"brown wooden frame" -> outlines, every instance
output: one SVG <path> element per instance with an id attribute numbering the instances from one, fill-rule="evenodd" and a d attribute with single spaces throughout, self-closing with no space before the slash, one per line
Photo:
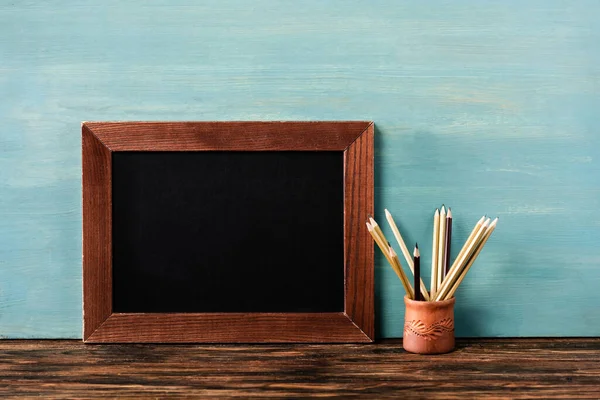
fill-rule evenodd
<path id="1" fill-rule="evenodd" d="M 374 250 L 365 223 L 374 206 L 374 126 L 372 122 L 353 121 L 349 122 L 83 122 L 82 128 L 83 238 L 83 340 L 88 343 L 117 342 L 330 342 L 372 342 L 374 337 Z M 344 228 L 345 298 L 344 312 L 334 313 L 112 313 L 112 196 L 111 191 L 112 153 L 118 151 L 213 151 L 217 150 L 272 151 L 344 151 Z"/>

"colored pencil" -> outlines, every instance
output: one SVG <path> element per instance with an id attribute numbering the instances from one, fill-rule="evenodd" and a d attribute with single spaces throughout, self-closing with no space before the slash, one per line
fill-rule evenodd
<path id="1" fill-rule="evenodd" d="M 437 288 L 436 293 L 438 292 L 443 280 L 443 275 L 445 255 L 446 235 L 446 211 L 444 205 L 442 205 L 440 213 L 439 233 L 438 246 L 437 264 L 436 279 L 436 286 Z"/>
<path id="2" fill-rule="evenodd" d="M 368 221 L 366 224 L 368 230 L 372 237 L 374 241 L 378 246 L 386 258 L 389 264 L 390 263 L 391 265 L 391 260 L 387 251 L 385 251 L 385 247 L 382 243 L 379 237 L 374 231 L 371 224 Z"/>
<path id="3" fill-rule="evenodd" d="M 390 246 L 388 242 L 390 256 L 392 260 L 396 264 L 396 269 L 400 272 L 399 277 L 409 298 L 414 300 L 415 296 L 415 292 L 408 278 L 402 269 L 401 265 L 397 256 L 397 255 L 391 245 Z"/>
<path id="4" fill-rule="evenodd" d="M 468 237 L 465 242 L 465 244 L 471 242 L 476 232 L 481 226 L 484 222 L 486 218 L 486 216 L 482 216 L 478 221 L 475 226 L 475 227 L 472 231 Z M 455 259 L 459 259 L 462 255 L 466 247 L 467 246 L 463 246 L 459 252 L 459 253 Z"/>
<path id="5" fill-rule="evenodd" d="M 373 229 L 381 239 L 387 242 L 387 240 L 381 229 L 378 224 L 370 214 L 369 216 L 369 220 Z"/>
<path id="6" fill-rule="evenodd" d="M 438 301 L 444 299 L 460 273 L 463 266 L 472 253 L 476 245 L 477 244 L 490 223 L 489 217 L 479 228 L 470 243 L 468 242 L 462 247 L 467 247 L 460 258 L 455 260 L 451 268 L 447 277 L 445 278 L 443 283 L 436 294 L 435 300 Z"/>
<path id="7" fill-rule="evenodd" d="M 385 210 L 386 218 L 391 229 L 401 249 L 405 259 L 414 277 L 414 261 L 409 252 L 407 247 L 391 214 L 386 208 Z M 431 298 L 424 283 L 421 278 L 419 287 L 423 298 L 428 301 Z"/>
<path id="8" fill-rule="evenodd" d="M 439 240 L 439 217 L 440 219 L 439 211 L 437 208 L 434 214 L 433 228 L 432 253 L 431 275 L 430 294 L 432 300 L 437 292 L 437 278 L 436 274 L 437 270 L 438 246 Z"/>
<path id="9" fill-rule="evenodd" d="M 415 248 L 413 253 L 414 257 L 414 287 L 418 287 L 420 280 L 420 255 L 418 247 L 418 244 L 415 244 Z M 415 300 L 419 301 L 423 300 L 421 295 L 419 291 L 415 291 Z"/>
<path id="10" fill-rule="evenodd" d="M 470 258 L 466 265 L 462 270 L 460 275 L 447 294 L 444 299 L 445 300 L 449 299 L 453 297 L 455 292 L 464 279 L 467 273 L 473 264 L 489 238 L 493 232 L 497 224 L 498 218 L 496 218 L 487 228 L 485 233 L 479 243 L 476 250 Z"/>
<path id="11" fill-rule="evenodd" d="M 446 236 L 445 253 L 444 266 L 443 277 L 445 277 L 449 271 L 450 267 L 451 251 L 452 227 L 452 213 L 450 208 L 448 208 L 448 212 L 446 218 Z"/>
<path id="12" fill-rule="evenodd" d="M 377 234 L 374 230 L 371 224 L 368 221 L 366 224 L 369 232 L 373 239 L 396 274 L 399 278 L 409 298 L 412 298 L 414 294 L 413 293 L 412 289 L 407 286 L 408 280 L 399 262 L 395 262 L 398 260 L 393 260 L 389 251 L 389 249 Z"/>

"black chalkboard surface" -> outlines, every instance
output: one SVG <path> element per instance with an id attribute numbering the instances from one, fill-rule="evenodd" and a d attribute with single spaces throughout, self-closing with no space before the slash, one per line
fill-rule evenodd
<path id="1" fill-rule="evenodd" d="M 113 312 L 340 312 L 344 310 L 343 200 L 343 152 L 282 151 L 274 152 L 215 151 L 211 152 L 116 152 L 112 158 Z"/>

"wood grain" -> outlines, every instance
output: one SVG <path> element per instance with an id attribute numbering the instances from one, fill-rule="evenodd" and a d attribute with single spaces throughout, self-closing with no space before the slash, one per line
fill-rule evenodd
<path id="1" fill-rule="evenodd" d="M 87 338 L 112 314 L 112 192 L 111 153 L 85 125 L 82 128 L 82 167 L 83 209 L 83 306 L 84 313 L 83 337 Z"/>
<path id="2" fill-rule="evenodd" d="M 0 341 L 0 397 L 81 398 L 116 397 L 120 398 L 181 397 L 305 398 L 310 397 L 377 398 L 424 398 L 433 399 L 512 398 L 600 398 L 600 339 L 524 339 L 466 340 L 458 340 L 456 352 L 439 356 L 419 356 L 402 351 L 401 341 L 386 341 L 373 345 L 256 345 L 252 346 L 172 345 L 129 345 L 87 346 L 75 341 Z"/>
<path id="3" fill-rule="evenodd" d="M 373 209 L 373 147 L 374 123 L 356 122 L 164 122 L 100 123 L 83 123 L 82 127 L 84 215 L 83 233 L 84 261 L 83 285 L 84 289 L 83 317 L 84 321 L 83 340 L 90 343 L 120 342 L 173 343 L 216 342 L 241 343 L 270 342 L 370 342 L 374 340 L 374 255 L 371 241 L 362 223 Z M 241 151 L 256 150 L 279 151 L 299 151 L 303 150 L 324 151 L 337 150 L 344 151 L 344 291 L 345 313 L 144 313 L 132 314 L 112 312 L 112 214 L 111 179 L 112 151 L 205 151 L 222 150 Z"/>
<path id="4" fill-rule="evenodd" d="M 369 214 L 373 215 L 374 201 L 374 124 L 370 124 L 363 134 L 350 145 L 344 154 L 344 176 L 345 182 L 344 195 L 345 199 L 344 216 L 345 278 L 345 312 L 356 325 L 370 338 L 375 338 L 374 325 L 374 246 L 365 224 Z"/>
<path id="5" fill-rule="evenodd" d="M 84 122 L 111 151 L 222 151 L 233 150 L 256 151 L 295 150 L 302 151 L 344 150 L 369 126 L 369 122 L 358 121 L 290 122 L 238 122 Z"/>
<path id="6" fill-rule="evenodd" d="M 346 343 L 373 342 L 372 336 L 367 336 L 345 313 L 113 313 L 91 336 L 86 338 L 86 343 L 207 343 L 270 343 L 303 342 Z"/>

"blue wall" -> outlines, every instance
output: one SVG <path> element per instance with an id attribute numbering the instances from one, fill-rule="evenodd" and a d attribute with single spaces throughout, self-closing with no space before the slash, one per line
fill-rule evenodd
<path id="1" fill-rule="evenodd" d="M 475 221 L 485 213 L 501 217 L 500 225 L 457 294 L 457 335 L 496 336 L 600 335 L 600 57 L 600 1 L 476 1 L 250 1 L 228 0 L 189 2 L 169 1 L 3 2 L 0 6 L 0 336 L 10 338 L 81 337 L 81 186 L 80 122 L 86 120 L 375 120 L 376 124 L 376 216 L 384 225 L 383 207 L 392 210 L 408 242 L 421 241 L 428 265 L 432 211 L 443 202 L 453 207 L 456 243 L 464 240 Z M 401 284 L 380 256 L 376 258 L 378 335 L 401 336 L 403 310 Z"/>

